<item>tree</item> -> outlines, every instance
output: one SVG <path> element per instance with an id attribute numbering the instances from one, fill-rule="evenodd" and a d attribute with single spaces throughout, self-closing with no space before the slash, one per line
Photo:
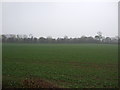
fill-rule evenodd
<path id="1" fill-rule="evenodd" d="M 68 39 L 68 36 L 64 36 L 64 39 Z"/>
<path id="2" fill-rule="evenodd" d="M 98 31 L 100 32 L 97 32 L 99 41 L 103 40 L 102 39 L 102 32 Z"/>
<path id="3" fill-rule="evenodd" d="M 106 37 L 105 40 L 105 42 L 110 43 L 111 42 L 111 38 L 110 37 Z"/>
<path id="4" fill-rule="evenodd" d="M 64 43 L 68 43 L 69 41 L 68 36 L 65 35 L 63 41 Z"/>
<path id="5" fill-rule="evenodd" d="M 117 36 L 112 38 L 110 37 L 106 37 L 106 38 L 102 36 L 102 33 L 101 32 L 97 32 L 97 35 L 93 38 L 92 36 L 86 37 L 88 36 L 82 36 L 79 38 L 68 38 L 68 36 L 64 36 L 63 38 L 56 38 L 58 39 L 53 38 L 50 36 L 46 37 L 48 38 L 40 37 L 39 39 L 35 37 L 33 37 L 31 33 L 29 36 L 25 35 L 21 35 L 9 34 L 5 34 L 1 35 L 2 42 L 9 43 L 101 43 L 99 42 L 103 43 L 107 43 L 116 44 L 118 43 L 118 39 L 120 44 L 120 37 Z"/>
<path id="6" fill-rule="evenodd" d="M 96 40 L 99 40 L 99 36 L 97 34 L 95 37 Z"/>
<path id="7" fill-rule="evenodd" d="M 6 42 L 7 38 L 6 35 L 2 35 L 2 42 Z"/>

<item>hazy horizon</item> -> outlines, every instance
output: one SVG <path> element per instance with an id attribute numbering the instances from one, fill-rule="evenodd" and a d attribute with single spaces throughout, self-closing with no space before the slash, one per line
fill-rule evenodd
<path id="1" fill-rule="evenodd" d="M 42 36 L 44 37 L 51 36 L 54 38 L 67 36 L 70 37 L 80 37 L 84 35 L 87 36 L 93 36 L 97 35 L 97 32 L 100 31 L 104 34 L 102 35 L 105 36 L 113 37 L 118 35 L 118 7 L 117 2 L 91 2 L 67 3 L 69 2 L 65 3 L 59 2 L 60 3 L 50 2 L 6 2 L 2 3 L 2 33 L 5 34 L 24 34 L 28 35 L 31 34 L 36 37 L 40 37 Z"/>

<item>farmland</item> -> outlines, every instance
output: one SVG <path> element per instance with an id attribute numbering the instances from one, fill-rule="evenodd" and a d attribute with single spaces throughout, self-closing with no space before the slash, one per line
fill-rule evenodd
<path id="1" fill-rule="evenodd" d="M 43 88 L 53 87 L 60 88 L 113 88 L 118 87 L 118 49 L 117 45 L 113 44 L 61 44 L 12 44 L 4 43 L 2 46 L 2 63 L 3 83 L 2 83 L 4 88 L 15 87 L 20 87 L 25 88 L 23 87 L 32 88 L 38 88 L 36 87 Z"/>

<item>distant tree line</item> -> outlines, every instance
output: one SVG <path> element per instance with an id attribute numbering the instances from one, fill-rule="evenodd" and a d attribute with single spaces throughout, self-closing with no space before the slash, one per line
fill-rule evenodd
<path id="1" fill-rule="evenodd" d="M 21 35 L 9 34 L 4 34 L 0 36 L 1 39 L 3 43 L 97 43 L 112 44 L 117 44 L 120 39 L 117 37 L 112 38 L 110 37 L 106 37 L 102 36 L 102 33 L 100 32 L 99 31 L 95 37 L 89 36 L 91 37 L 83 36 L 79 37 L 81 38 L 68 38 L 68 36 L 64 36 L 64 38 L 56 38 L 58 39 L 53 38 L 50 36 L 46 38 L 45 37 L 41 37 L 37 38 L 33 36 L 31 35 L 33 34 L 27 35 L 29 36 L 25 35 Z"/>

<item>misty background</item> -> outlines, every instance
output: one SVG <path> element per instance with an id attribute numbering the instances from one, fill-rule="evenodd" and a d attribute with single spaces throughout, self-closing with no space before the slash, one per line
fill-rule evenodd
<path id="1" fill-rule="evenodd" d="M 25 34 L 27 35 L 32 34 L 33 36 L 40 37 L 42 36 L 43 37 L 51 36 L 55 38 L 60 37 L 64 37 L 65 35 L 69 37 L 81 37 L 82 35 L 89 36 L 95 36 L 99 30 L 100 31 L 101 31 L 103 35 L 103 36 L 114 37 L 118 35 L 118 3 L 116 2 L 83 2 L 75 3 L 77 2 L 72 3 L 68 2 L 5 2 L 3 3 L 2 4 L 2 33 L 5 34 Z"/>

